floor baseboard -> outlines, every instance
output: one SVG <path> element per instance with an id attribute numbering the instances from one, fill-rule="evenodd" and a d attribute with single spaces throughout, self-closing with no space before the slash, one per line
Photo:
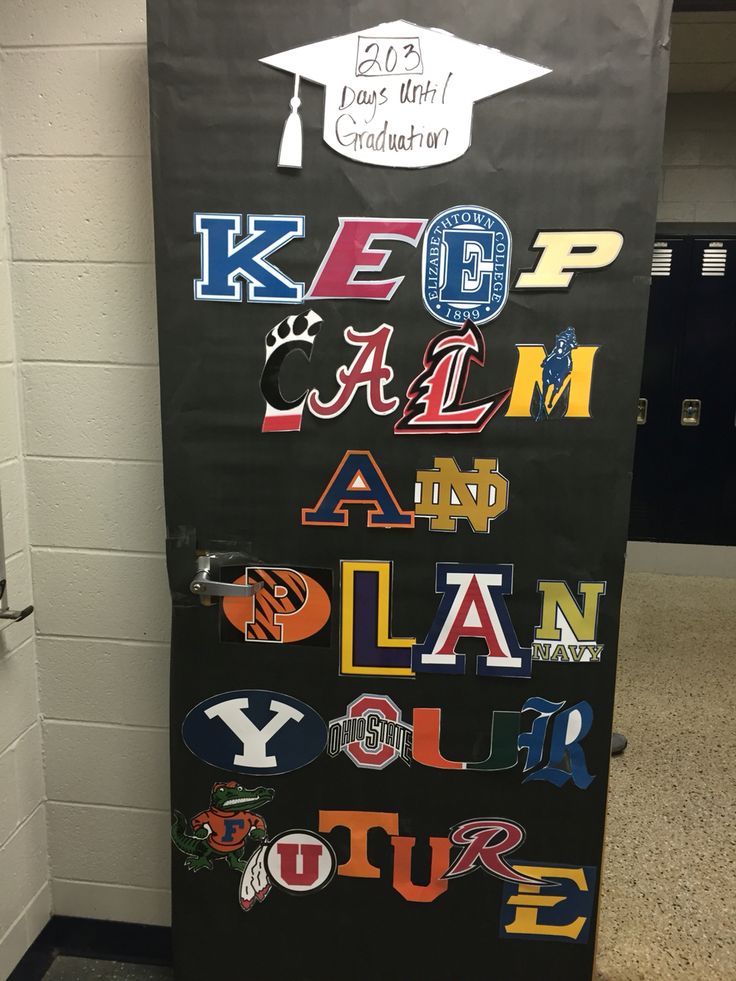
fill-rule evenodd
<path id="1" fill-rule="evenodd" d="M 60 955 L 95 958 L 99 960 L 117 960 L 143 964 L 169 966 L 172 961 L 171 928 L 64 916 L 53 916 L 26 953 L 7 981 L 41 981 L 56 957 Z"/>

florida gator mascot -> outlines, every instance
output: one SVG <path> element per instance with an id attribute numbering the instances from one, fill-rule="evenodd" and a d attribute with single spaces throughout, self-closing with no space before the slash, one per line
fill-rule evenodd
<path id="1" fill-rule="evenodd" d="M 274 789 L 261 787 L 250 790 L 234 781 L 216 783 L 213 785 L 208 809 L 196 814 L 189 823 L 181 812 L 175 811 L 171 834 L 175 846 L 186 855 L 185 867 L 194 872 L 204 869 L 213 870 L 213 861 L 224 860 L 229 867 L 242 874 L 240 893 L 240 906 L 247 911 L 257 902 L 263 902 L 271 888 L 264 863 L 264 856 L 267 833 L 265 821 L 257 811 L 274 799 Z"/>

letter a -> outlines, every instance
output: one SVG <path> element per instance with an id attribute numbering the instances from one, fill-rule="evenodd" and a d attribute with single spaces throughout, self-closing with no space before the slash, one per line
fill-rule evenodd
<path id="1" fill-rule="evenodd" d="M 372 455 L 369 451 L 347 451 L 315 507 L 302 509 L 301 525 L 314 525 L 332 527 L 348 526 L 349 520 L 346 505 L 364 505 L 368 506 L 367 527 L 397 527 L 410 528 L 414 526 L 414 513 L 401 510 L 391 489 Z"/>
<path id="2" fill-rule="evenodd" d="M 386 364 L 387 349 L 395 328 L 385 323 L 371 331 L 359 332 L 348 326 L 343 334 L 348 343 L 361 348 L 350 365 L 341 365 L 337 370 L 336 376 L 339 388 L 331 402 L 322 402 L 317 391 L 310 391 L 308 400 L 309 408 L 314 415 L 321 418 L 335 418 L 349 407 L 359 389 L 364 387 L 369 408 L 375 415 L 386 415 L 398 409 L 399 401 L 397 397 L 385 398 L 384 387 L 393 379 L 394 373 L 392 368 Z"/>
<path id="3" fill-rule="evenodd" d="M 503 596 L 512 593 L 513 565 L 470 565 L 450 563 L 437 563 L 436 590 L 442 597 L 435 618 L 424 643 L 413 646 L 412 665 L 416 672 L 465 673 L 465 655 L 457 651 L 457 644 L 463 637 L 477 637 L 485 642 L 487 654 L 477 658 L 477 674 L 519 677 L 531 677 L 531 649 L 520 647 Z"/>

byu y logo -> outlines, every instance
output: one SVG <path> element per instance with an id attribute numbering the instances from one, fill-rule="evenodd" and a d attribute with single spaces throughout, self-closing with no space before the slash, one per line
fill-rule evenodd
<path id="1" fill-rule="evenodd" d="M 288 695 L 264 690 L 242 690 L 216 695 L 201 702 L 188 713 L 182 726 L 183 740 L 192 753 L 204 762 L 219 768 L 252 775 L 275 775 L 290 772 L 310 763 L 324 750 L 327 740 L 327 727 L 316 711 L 304 703 Z"/>
<path id="2" fill-rule="evenodd" d="M 469 320 L 482 325 L 499 315 L 505 304 L 508 294 L 509 267 L 511 254 L 511 233 L 505 222 L 494 212 L 478 206 L 459 206 L 447 210 L 436 216 L 425 232 L 422 269 L 424 305 L 432 316 L 446 324 L 457 325 Z"/>
<path id="3" fill-rule="evenodd" d="M 515 864 L 511 867 L 519 874 L 549 881 L 536 885 L 525 883 L 503 885 L 500 925 L 500 937 L 508 939 L 531 939 L 583 943 L 587 942 L 595 894 L 596 868 L 557 865 Z"/>

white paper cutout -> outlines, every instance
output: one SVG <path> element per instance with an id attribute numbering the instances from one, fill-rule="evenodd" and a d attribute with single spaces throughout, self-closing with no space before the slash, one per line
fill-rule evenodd
<path id="1" fill-rule="evenodd" d="M 262 63 L 325 86 L 323 139 L 337 153 L 357 161 L 380 166 L 414 168 L 435 166 L 461 157 L 470 146 L 474 102 L 547 74 L 552 70 L 505 54 L 499 50 L 455 37 L 443 30 L 422 28 L 401 19 L 362 31 L 299 47 L 261 59 Z M 300 154 L 291 153 L 286 129 L 294 130 L 299 123 L 296 84 L 280 153 L 292 162 L 278 165 L 297 167 Z"/>

